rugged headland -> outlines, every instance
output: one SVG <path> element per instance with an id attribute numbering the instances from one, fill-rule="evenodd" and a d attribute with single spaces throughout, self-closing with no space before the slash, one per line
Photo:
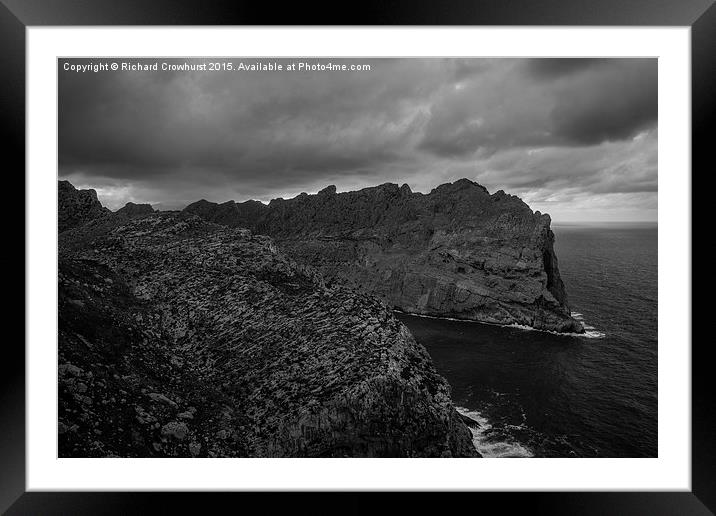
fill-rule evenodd
<path id="1" fill-rule="evenodd" d="M 287 257 L 270 238 L 248 230 L 210 222 L 188 212 L 156 212 L 145 205 L 129 205 L 114 214 L 103 208 L 92 191 L 82 191 L 63 181 L 59 189 L 59 456 L 186 457 L 283 456 L 386 456 L 477 457 L 465 419 L 453 407 L 446 381 L 436 372 L 427 352 L 382 302 L 363 290 L 325 281 L 319 271 Z M 280 223 L 284 210 L 262 221 L 266 228 Z M 307 218 L 303 234 L 308 240 L 310 222 Z M 250 203 L 245 211 L 263 209 Z M 356 249 L 369 241 L 357 240 Z M 318 252 L 325 240 L 316 240 Z"/>
<path id="2" fill-rule="evenodd" d="M 78 190 L 68 181 L 58 181 L 58 230 L 60 233 L 66 230 L 92 220 L 104 217 L 110 214 L 110 210 L 102 206 L 98 199 L 96 191 L 92 189 Z"/>
<path id="3" fill-rule="evenodd" d="M 186 207 L 184 211 L 226 226 L 248 228 L 257 233 L 271 236 L 287 254 L 300 263 L 314 266 L 329 280 L 346 282 L 380 297 L 392 308 L 415 314 L 471 320 L 499 324 L 515 324 L 556 332 L 583 332 L 582 324 L 571 317 L 566 291 L 560 276 L 549 215 L 533 211 L 519 198 L 501 191 L 491 194 L 482 186 L 466 178 L 437 187 L 428 194 L 412 192 L 408 185 L 386 184 L 357 191 L 337 193 L 333 185 L 314 195 L 302 194 L 292 199 L 276 199 L 265 205 L 257 201 L 216 203 L 201 200 Z"/>

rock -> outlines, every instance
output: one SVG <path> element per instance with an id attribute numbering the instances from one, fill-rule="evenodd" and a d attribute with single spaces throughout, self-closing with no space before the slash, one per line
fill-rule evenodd
<path id="1" fill-rule="evenodd" d="M 177 405 L 178 404 L 161 393 L 151 392 L 146 395 L 155 402 L 160 402 L 165 403 L 176 409 Z"/>
<path id="2" fill-rule="evenodd" d="M 163 436 L 168 437 L 174 438 L 181 441 L 187 436 L 189 431 L 187 425 L 182 422 L 173 421 L 163 426 L 161 432 Z"/>
<path id="3" fill-rule="evenodd" d="M 459 413 L 461 420 L 470 428 L 480 428 L 482 425 L 477 421 L 464 414 L 460 413 Z"/>
<path id="4" fill-rule="evenodd" d="M 180 413 L 176 416 L 180 419 L 193 419 L 195 414 L 196 410 L 190 410 L 194 408 L 192 407 L 188 410 Z"/>
<path id="5" fill-rule="evenodd" d="M 245 230 L 211 223 L 187 212 L 157 212 L 148 217 L 127 218 L 114 215 L 64 231 L 59 240 L 59 305 L 60 416 L 65 423 L 113 421 L 130 439 L 111 431 L 96 436 L 82 423 L 79 431 L 60 435 L 59 456 L 144 456 L 289 457 L 406 457 L 477 457 L 469 431 L 452 404 L 448 384 L 436 371 L 427 352 L 379 299 L 350 285 L 328 284 L 316 269 L 296 262 L 277 249 L 271 238 Z M 104 388 L 89 388 L 85 395 L 96 401 L 91 406 L 76 402 L 67 382 L 74 381 L 75 368 L 106 382 Z M 67 299 L 81 299 L 82 305 L 68 303 Z M 78 335 L 93 343 L 89 349 Z M 202 449 L 189 445 L 202 442 Z"/>
<path id="6" fill-rule="evenodd" d="M 337 190 L 335 185 L 330 185 L 319 191 L 317 195 L 335 195 Z M 308 195 L 306 194 L 304 193 L 304 195 Z"/>
<path id="7" fill-rule="evenodd" d="M 462 179 L 452 183 L 440 185 L 428 194 L 413 193 L 407 185 L 386 184 L 353 192 L 336 193 L 334 186 L 328 187 L 315 195 L 303 195 L 287 200 L 280 199 L 259 207 L 251 200 L 251 211 L 241 207 L 247 203 L 239 203 L 231 216 L 217 204 L 202 201 L 201 208 L 190 204 L 184 212 L 197 214 L 206 220 L 234 227 L 243 227 L 273 237 L 283 251 L 300 263 L 317 267 L 328 281 L 346 281 L 378 296 L 394 308 L 409 313 L 471 320 L 507 325 L 516 324 L 560 332 L 583 332 L 582 324 L 571 317 L 567 296 L 559 271 L 549 216 L 532 210 L 519 198 L 500 191 L 490 195 L 486 188 L 470 180 Z"/>
<path id="8" fill-rule="evenodd" d="M 74 377 L 81 376 L 83 372 L 80 368 L 73 364 L 69 363 L 64 363 L 59 365 L 58 369 L 58 373 L 61 377 L 65 375 L 76 376 Z"/>
<path id="9" fill-rule="evenodd" d="M 115 214 L 121 216 L 131 218 L 136 217 L 140 217 L 150 215 L 154 213 L 153 207 L 149 204 L 136 204 L 132 202 L 128 202 L 125 206 L 116 211 Z"/>
<path id="10" fill-rule="evenodd" d="M 84 190 L 77 190 L 69 181 L 58 181 L 58 231 L 62 232 L 92 220 L 104 217 L 111 213 L 108 209 L 102 206 L 97 197 L 96 191 L 92 189 Z"/>
<path id="11" fill-rule="evenodd" d="M 191 442 L 189 445 L 189 450 L 192 457 L 195 457 L 199 455 L 201 451 L 201 444 L 196 442 Z"/>
<path id="12" fill-rule="evenodd" d="M 252 220 L 263 212 L 264 205 L 258 201 L 249 201 L 238 204 L 233 201 L 229 201 L 219 204 L 207 201 L 203 199 L 187 206 L 186 211 L 200 216 L 206 220 L 210 220 L 215 223 L 236 226 L 236 220 Z"/>

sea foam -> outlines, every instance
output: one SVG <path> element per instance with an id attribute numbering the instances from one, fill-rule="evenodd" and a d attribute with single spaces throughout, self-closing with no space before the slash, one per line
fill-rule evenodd
<path id="1" fill-rule="evenodd" d="M 597 339 L 605 337 L 605 333 L 597 330 L 592 326 L 585 324 L 582 314 L 572 311 L 571 315 L 574 319 L 582 323 L 585 330 L 585 333 L 563 332 L 559 332 L 551 330 L 540 329 L 525 325 L 515 324 L 501 324 L 482 321 L 478 321 L 466 319 L 461 319 L 449 317 L 443 317 L 407 312 L 402 311 L 398 309 L 393 309 L 393 312 L 411 316 L 438 320 L 442 320 L 486 325 L 511 328 L 527 331 L 533 331 L 552 334 L 559 336 L 567 336 L 590 339 Z"/>
<path id="2" fill-rule="evenodd" d="M 497 440 L 491 435 L 493 427 L 487 419 L 480 412 L 467 409 L 463 407 L 456 407 L 459 413 L 472 419 L 480 425 L 477 428 L 469 427 L 472 434 L 472 441 L 474 446 L 481 455 L 486 458 L 518 458 L 533 457 L 534 455 L 532 451 L 518 442 L 502 440 Z"/>

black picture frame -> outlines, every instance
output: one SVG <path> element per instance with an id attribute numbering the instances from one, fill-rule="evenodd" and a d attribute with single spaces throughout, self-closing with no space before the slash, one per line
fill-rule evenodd
<path id="1" fill-rule="evenodd" d="M 6 187 L 5 196 L 25 199 L 25 29 L 32 26 L 133 25 L 515 25 L 633 26 L 691 26 L 692 116 L 692 178 L 693 206 L 709 205 L 708 201 L 698 202 L 698 195 L 707 195 L 693 188 L 693 178 L 706 175 L 714 123 L 716 80 L 716 9 L 713 0 L 465 0 L 440 3 L 399 1 L 361 2 L 351 9 L 327 5 L 296 3 L 279 6 L 266 2 L 187 0 L 0 0 L 0 116 L 2 120 L 2 152 L 6 184 L 14 179 L 16 184 Z M 6 337 L 3 347 L 0 407 L 0 511 L 9 514 L 135 514 L 184 510 L 206 510 L 210 503 L 220 502 L 241 511 L 260 503 L 269 514 L 274 504 L 290 504 L 292 512 L 370 512 L 387 506 L 383 494 L 331 493 L 317 504 L 304 493 L 261 496 L 253 493 L 59 493 L 25 493 L 25 358 L 24 338 Z M 483 511 L 494 505 L 507 512 L 517 509 L 550 514 L 714 514 L 716 510 L 716 409 L 709 393 L 714 389 L 709 356 L 710 339 L 692 338 L 692 492 L 461 493 L 450 504 L 461 502 Z M 401 512 L 446 508 L 442 497 L 427 499 L 421 492 L 401 496 Z M 8 264 L 8 271 L 21 266 L 27 276 L 25 246 L 19 244 L 5 255 L 23 264 Z M 5 224 L 20 233 L 20 213 L 16 207 Z M 15 308 L 25 310 L 25 295 L 12 297 Z M 693 303 L 695 314 L 706 309 Z M 692 270 L 697 263 L 692 247 Z"/>

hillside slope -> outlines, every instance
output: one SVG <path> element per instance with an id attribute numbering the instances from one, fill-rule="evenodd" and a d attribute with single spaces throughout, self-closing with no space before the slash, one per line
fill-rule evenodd
<path id="1" fill-rule="evenodd" d="M 110 213 L 59 234 L 59 456 L 293 456 L 476 456 L 469 430 L 453 406 L 446 381 L 435 370 L 427 352 L 377 298 L 343 285 L 327 284 L 316 270 L 296 263 L 279 251 L 270 238 L 211 223 L 188 213 L 150 213 L 129 217 Z"/>

